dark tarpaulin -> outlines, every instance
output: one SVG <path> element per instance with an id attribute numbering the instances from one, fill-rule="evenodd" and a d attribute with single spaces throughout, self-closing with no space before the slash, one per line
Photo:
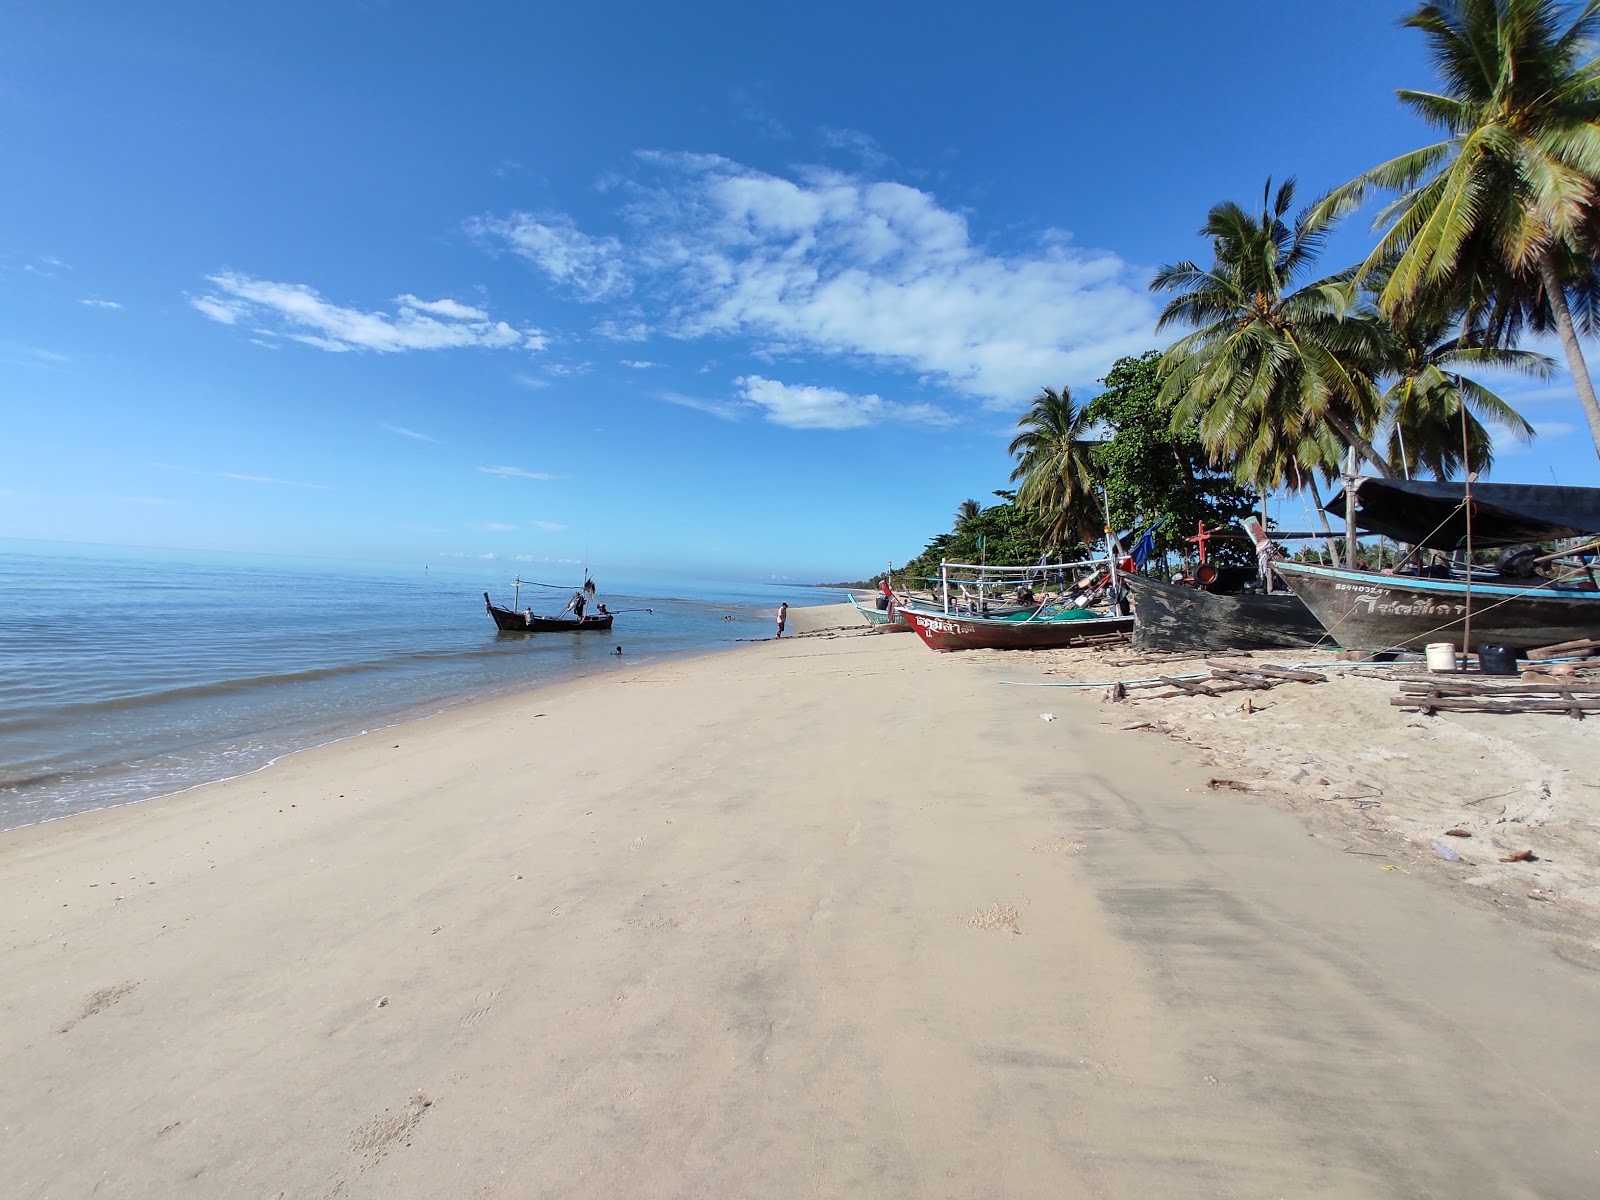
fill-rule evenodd
<path id="1" fill-rule="evenodd" d="M 1471 488 L 1473 545 L 1487 547 L 1546 541 L 1600 533 L 1600 488 L 1515 484 L 1474 483 Z M 1362 532 L 1385 535 L 1396 541 L 1450 551 L 1465 544 L 1467 517 L 1461 506 L 1465 487 L 1461 482 L 1415 481 L 1358 478 L 1356 482 L 1356 527 Z M 1329 513 L 1342 517 L 1346 499 L 1339 493 L 1324 506 Z"/>

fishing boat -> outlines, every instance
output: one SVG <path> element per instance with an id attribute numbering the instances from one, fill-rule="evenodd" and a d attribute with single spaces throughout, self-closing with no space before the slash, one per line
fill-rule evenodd
<path id="1" fill-rule="evenodd" d="M 1198 586 L 1181 586 L 1138 574 L 1121 577 L 1133 597 L 1135 616 L 1132 643 L 1137 650 L 1205 652 L 1309 647 L 1329 640 L 1326 631 L 1304 602 L 1292 593 L 1267 594 L 1251 593 L 1220 594 Z"/>
<path id="2" fill-rule="evenodd" d="M 849 598 L 850 603 L 867 624 L 876 628 L 894 632 L 908 632 L 911 628 L 902 617 L 898 608 L 892 603 L 886 608 L 865 604 L 852 594 Z"/>
<path id="3" fill-rule="evenodd" d="M 607 631 L 612 628 L 614 614 L 607 613 L 592 614 L 577 618 L 566 616 L 546 616 L 534 614 L 529 609 L 521 612 L 494 605 L 486 592 L 484 597 L 488 613 L 493 618 L 498 629 L 505 632 L 584 632 Z"/>
<path id="4" fill-rule="evenodd" d="M 1058 610 L 1051 614 L 1024 613 L 1006 617 L 977 617 L 904 609 L 900 613 L 925 644 L 937 651 L 981 649 L 1039 649 L 1068 647 L 1107 635 L 1127 634 L 1133 627 L 1134 617 L 1109 616 L 1087 609 Z"/>
<path id="5" fill-rule="evenodd" d="M 1367 571 L 1288 562 L 1271 565 L 1341 647 L 1359 650 L 1423 649 L 1433 642 L 1454 642 L 1469 651 L 1488 643 L 1523 649 L 1600 636 L 1600 589 L 1588 564 L 1574 558 L 1578 549 L 1545 554 L 1526 546 L 1519 554 L 1508 551 L 1495 571 L 1466 567 L 1446 577 Z M 1453 551 L 1460 548 L 1506 547 L 1600 534 L 1600 489 L 1509 484 L 1458 483 L 1359 478 L 1352 480 L 1356 528 L 1381 533 L 1418 548 Z M 1338 513 L 1342 498 L 1327 505 Z M 1600 542 L 1578 548 L 1591 553 Z"/>
<path id="6" fill-rule="evenodd" d="M 1453 642 L 1474 651 L 1481 644 L 1500 644 L 1523 649 L 1600 636 L 1600 592 L 1590 587 L 1570 587 L 1543 580 L 1493 583 L 1485 573 L 1470 582 L 1462 578 L 1438 579 L 1292 563 L 1274 565 L 1328 633 L 1343 648 L 1358 650 L 1424 649 L 1430 643 Z"/>

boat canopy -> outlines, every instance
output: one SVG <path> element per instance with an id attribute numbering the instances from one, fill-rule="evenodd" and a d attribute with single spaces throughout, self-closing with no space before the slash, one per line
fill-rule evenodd
<path id="1" fill-rule="evenodd" d="M 1474 547 L 1504 546 L 1600 533 L 1600 488 L 1522 484 L 1474 483 L 1471 487 L 1472 514 L 1471 533 Z M 1453 550 L 1466 542 L 1467 517 L 1462 505 L 1465 485 L 1459 482 L 1415 481 L 1361 477 L 1354 480 L 1357 505 L 1354 522 L 1359 530 L 1434 549 Z M 1327 512 L 1343 516 L 1345 499 L 1338 494 L 1325 505 Z"/>

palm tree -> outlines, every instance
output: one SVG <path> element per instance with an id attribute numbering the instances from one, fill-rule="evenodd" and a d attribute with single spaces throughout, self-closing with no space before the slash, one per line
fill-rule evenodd
<path id="1" fill-rule="evenodd" d="M 1295 193 L 1294 180 L 1284 181 L 1275 194 L 1268 179 L 1259 216 L 1230 201 L 1212 207 L 1201 233 L 1212 240 L 1215 263 L 1206 270 L 1187 260 L 1159 269 L 1150 289 L 1176 293 L 1160 315 L 1157 330 L 1179 323 L 1197 327 L 1162 355 L 1163 401 L 1174 403 L 1174 428 L 1194 423 L 1203 444 L 1216 462 L 1230 464 L 1241 481 L 1265 489 L 1283 486 L 1298 491 L 1312 472 L 1337 473 L 1339 449 L 1331 435 L 1356 448 L 1379 474 L 1388 475 L 1386 463 L 1364 432 L 1376 427 L 1378 404 L 1369 369 L 1376 344 L 1372 315 L 1352 306 L 1346 280 L 1336 276 L 1295 286 L 1321 248 L 1334 217 L 1305 214 L 1288 224 Z"/>
<path id="2" fill-rule="evenodd" d="M 961 502 L 956 511 L 953 529 L 958 533 L 969 523 L 977 518 L 981 513 L 981 506 L 977 500 L 969 498 Z"/>
<path id="3" fill-rule="evenodd" d="M 1442 91 L 1398 91 L 1401 101 L 1448 136 L 1375 167 L 1331 194 L 1318 208 L 1319 217 L 1340 214 L 1360 205 L 1372 188 L 1400 193 L 1378 216 L 1374 227 L 1388 227 L 1362 271 L 1393 262 L 1379 302 L 1390 315 L 1413 304 L 1483 286 L 1489 291 L 1489 323 L 1500 332 L 1521 322 L 1557 331 L 1600 455 L 1600 406 L 1577 337 L 1597 327 L 1596 237 L 1600 204 L 1600 62 L 1592 54 L 1600 32 L 1600 0 L 1589 0 L 1576 8 L 1553 0 L 1442 0 L 1423 4 L 1402 23 L 1425 34 Z"/>
<path id="4" fill-rule="evenodd" d="M 1017 422 L 1022 431 L 1009 443 L 1008 452 L 1017 461 L 1009 480 L 1020 483 L 1016 495 L 1017 507 L 1037 514 L 1048 542 L 1064 542 L 1069 534 L 1091 545 L 1102 525 L 1095 502 L 1097 482 L 1091 452 L 1098 442 L 1090 437 L 1091 428 L 1084 406 L 1077 405 L 1066 386 L 1058 391 L 1045 386 Z"/>
<path id="5" fill-rule="evenodd" d="M 1512 370 L 1547 378 L 1556 366 L 1549 357 L 1528 351 L 1480 346 L 1474 333 L 1459 334 L 1462 323 L 1458 314 L 1416 307 L 1391 320 L 1381 321 L 1383 374 L 1390 383 L 1383 395 L 1389 461 L 1409 478 L 1422 469 L 1443 480 L 1465 470 L 1482 471 L 1493 465 L 1492 440 L 1484 421 L 1499 426 L 1520 442 L 1531 441 L 1534 430 L 1508 403 L 1480 383 L 1461 374 L 1461 368 L 1488 367 Z"/>

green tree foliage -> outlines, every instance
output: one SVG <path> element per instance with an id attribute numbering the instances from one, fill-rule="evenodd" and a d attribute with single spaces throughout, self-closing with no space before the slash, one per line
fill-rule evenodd
<path id="1" fill-rule="evenodd" d="M 1388 469 L 1368 436 L 1379 420 L 1377 394 L 1367 369 L 1375 344 L 1370 314 L 1349 311 L 1350 290 L 1339 276 L 1302 283 L 1336 216 L 1317 211 L 1289 220 L 1296 190 L 1291 179 L 1274 191 L 1269 178 L 1257 214 L 1229 200 L 1211 207 L 1200 233 L 1211 240 L 1214 262 L 1206 269 L 1189 260 L 1160 268 L 1150 289 L 1172 293 L 1156 328 L 1187 324 L 1195 330 L 1172 345 L 1162 358 L 1163 396 L 1183 428 L 1194 426 L 1213 463 L 1225 464 L 1241 481 L 1257 487 L 1303 489 L 1312 473 L 1337 474 L 1341 443 L 1356 447 L 1381 475 Z"/>
<path id="2" fill-rule="evenodd" d="M 977 564 L 980 559 L 998 565 L 1036 562 L 1047 552 L 1053 560 L 1062 550 L 1046 540 L 1034 515 L 1018 507 L 1011 492 L 996 492 L 1002 502 L 983 509 L 954 532 L 936 535 L 918 556 L 895 571 L 896 578 L 916 578 L 915 586 L 927 586 L 927 580 L 938 577 L 941 560 Z M 1082 548 L 1074 546 L 1069 551 Z"/>
<path id="3" fill-rule="evenodd" d="M 1211 457 L 1193 423 L 1174 428 L 1175 400 L 1162 395 L 1161 355 L 1152 350 L 1140 356 L 1120 359 L 1102 381 L 1106 389 L 1087 406 L 1088 420 L 1108 435 L 1093 451 L 1095 470 L 1106 488 L 1112 524 L 1119 531 L 1156 525 L 1156 552 L 1193 553 L 1186 539 L 1195 535 L 1199 524 L 1228 533 L 1236 532 L 1234 523 L 1252 513 L 1257 495 L 1236 481 L 1229 472 L 1211 466 Z M 1252 558 L 1243 541 L 1210 543 L 1220 562 L 1244 564 Z"/>
<path id="4" fill-rule="evenodd" d="M 1578 332 L 1600 329 L 1600 286 L 1595 255 L 1600 233 L 1600 62 L 1594 55 L 1600 36 L 1600 2 L 1571 5 L 1549 0 L 1441 0 L 1420 5 L 1403 23 L 1425 35 L 1440 91 L 1399 90 L 1401 101 L 1447 137 L 1374 167 L 1334 192 L 1318 207 L 1313 219 L 1323 220 L 1358 207 L 1373 189 L 1399 193 L 1374 222 L 1386 230 L 1362 270 L 1389 268 L 1378 302 L 1390 314 L 1416 305 L 1465 304 L 1503 343 L 1523 324 L 1557 330 L 1599 454 L 1600 405 L 1578 342 Z"/>
<path id="5" fill-rule="evenodd" d="M 1095 444 L 1091 436 L 1085 407 L 1076 403 L 1067 387 L 1057 390 L 1044 387 L 1018 422 L 1020 431 L 1007 448 L 1016 462 L 1010 481 L 1018 483 L 1017 502 L 1020 507 L 1037 515 L 1050 541 L 1059 542 L 1073 538 L 1089 543 L 1098 537 L 1102 521 L 1092 454 Z"/>

